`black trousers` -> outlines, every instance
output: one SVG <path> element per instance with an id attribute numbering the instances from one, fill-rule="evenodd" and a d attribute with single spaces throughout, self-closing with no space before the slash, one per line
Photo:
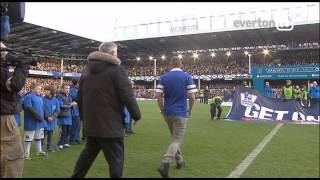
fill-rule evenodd
<path id="1" fill-rule="evenodd" d="M 69 139 L 71 126 L 69 125 L 61 125 L 61 132 L 58 144 L 59 145 L 69 144 Z"/>
<path id="2" fill-rule="evenodd" d="M 80 118 L 79 116 L 75 116 L 73 117 L 72 118 L 72 124 L 70 129 L 70 133 L 69 142 L 72 143 L 76 142 L 80 142 L 80 138 L 81 124 Z"/>
<path id="3" fill-rule="evenodd" d="M 302 104 L 301 98 L 296 98 L 296 101 L 300 104 Z"/>
<path id="4" fill-rule="evenodd" d="M 212 121 L 214 117 L 215 119 L 216 115 L 216 109 L 218 109 L 218 112 L 217 117 L 220 118 L 222 113 L 222 109 L 221 106 L 218 106 L 214 104 L 210 104 L 210 109 L 211 117 Z"/>
<path id="5" fill-rule="evenodd" d="M 205 96 L 204 99 L 204 104 L 208 104 L 208 99 L 210 98 Z"/>
<path id="6" fill-rule="evenodd" d="M 45 139 L 47 139 L 47 150 L 51 149 L 52 151 L 52 141 L 53 131 L 51 131 L 45 130 L 44 133 L 44 137 L 41 141 L 42 145 L 42 150 L 46 149 L 45 148 Z"/>
<path id="7" fill-rule="evenodd" d="M 109 166 L 109 171 L 111 179 L 112 178 L 120 178 L 122 177 L 124 162 L 124 141 L 123 137 L 119 138 L 103 138 L 87 137 L 85 147 L 81 153 L 78 159 L 73 173 L 72 178 L 84 178 L 87 173 L 98 154 L 99 154 L 100 150 L 102 150 L 104 154 L 104 156 Z"/>
<path id="8" fill-rule="evenodd" d="M 81 129 L 82 133 L 82 135 L 81 140 L 84 141 L 85 139 L 84 127 L 83 129 L 84 125 L 83 127 L 83 122 L 80 118 L 81 124 L 82 131 Z"/>
<path id="9" fill-rule="evenodd" d="M 310 106 L 314 106 L 318 101 L 320 104 L 320 100 L 318 99 L 313 98 L 311 99 L 310 100 Z"/>
<path id="10" fill-rule="evenodd" d="M 302 100 L 302 105 L 306 107 L 309 107 L 309 102 L 311 101 L 307 100 Z"/>

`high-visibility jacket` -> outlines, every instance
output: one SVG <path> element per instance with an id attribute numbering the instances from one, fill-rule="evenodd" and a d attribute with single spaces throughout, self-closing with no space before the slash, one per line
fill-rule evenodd
<path id="1" fill-rule="evenodd" d="M 294 93 L 295 99 L 301 99 L 302 97 L 302 91 L 299 89 L 295 89 Z"/>
<path id="2" fill-rule="evenodd" d="M 293 87 L 291 84 L 289 87 L 285 86 L 283 86 L 283 93 L 284 99 L 293 99 Z"/>
<path id="3" fill-rule="evenodd" d="M 208 100 L 208 104 L 210 105 L 211 104 L 220 105 L 222 102 L 222 97 L 221 96 L 218 96 L 214 97 Z"/>
<path id="4" fill-rule="evenodd" d="M 304 100 L 308 100 L 308 91 L 307 90 L 303 90 L 302 93 L 302 99 Z"/>

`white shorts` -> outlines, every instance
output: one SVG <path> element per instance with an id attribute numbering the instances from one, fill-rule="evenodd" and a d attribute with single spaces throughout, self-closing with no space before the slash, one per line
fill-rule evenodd
<path id="1" fill-rule="evenodd" d="M 32 142 L 34 138 L 37 142 L 37 140 L 40 140 L 44 138 L 44 128 L 40 128 L 42 129 L 38 129 L 34 131 L 26 131 L 24 132 L 25 136 L 25 141 L 30 142 Z"/>

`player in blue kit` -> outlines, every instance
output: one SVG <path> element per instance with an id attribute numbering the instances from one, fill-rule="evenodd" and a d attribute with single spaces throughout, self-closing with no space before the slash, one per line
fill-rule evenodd
<path id="1" fill-rule="evenodd" d="M 41 141 L 44 137 L 44 128 L 46 127 L 46 123 L 44 119 L 44 106 L 42 98 L 41 94 L 40 96 L 41 90 L 41 85 L 37 83 L 32 83 L 30 89 L 31 87 L 31 91 L 26 94 L 24 98 L 23 104 L 24 110 L 24 126 L 25 142 L 24 147 L 25 155 L 25 159 L 30 159 L 30 150 L 32 141 L 35 140 L 36 142 L 37 152 L 38 150 L 37 155 L 42 156 L 47 154 L 42 150 L 41 143 Z"/>
<path id="2" fill-rule="evenodd" d="M 60 112 L 60 105 L 59 101 L 55 98 L 55 94 L 54 87 L 52 86 L 48 86 L 44 88 L 45 92 L 45 97 L 44 95 L 43 100 L 45 111 L 45 118 L 47 125 L 44 130 L 44 138 L 42 142 L 42 147 L 44 147 L 45 141 L 45 137 L 47 140 L 47 152 L 54 152 L 54 149 L 52 143 L 52 139 L 53 133 L 57 125 L 57 118 Z"/>

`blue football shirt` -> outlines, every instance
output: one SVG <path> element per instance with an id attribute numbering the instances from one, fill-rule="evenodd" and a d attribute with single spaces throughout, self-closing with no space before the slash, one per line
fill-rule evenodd
<path id="1" fill-rule="evenodd" d="M 163 92 L 164 94 L 164 114 L 167 116 L 177 116 L 187 118 L 188 116 L 188 108 L 187 101 L 188 93 L 197 92 L 196 86 L 193 80 L 191 75 L 185 72 L 178 68 L 175 68 L 161 76 L 160 81 L 157 87 L 157 92 Z"/>
<path id="2" fill-rule="evenodd" d="M 24 97 L 23 104 L 24 108 L 26 108 L 30 107 L 34 109 L 41 118 L 44 121 L 40 122 L 34 119 L 32 115 L 27 111 L 24 112 L 24 130 L 27 131 L 35 131 L 33 130 L 44 128 L 46 125 L 46 123 L 44 119 L 44 106 L 42 98 L 42 96 L 40 96 L 32 92 L 30 92 Z"/>

